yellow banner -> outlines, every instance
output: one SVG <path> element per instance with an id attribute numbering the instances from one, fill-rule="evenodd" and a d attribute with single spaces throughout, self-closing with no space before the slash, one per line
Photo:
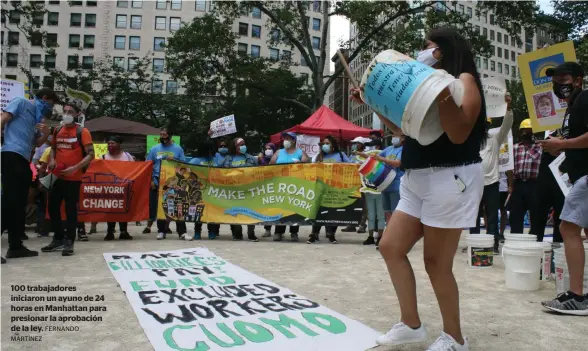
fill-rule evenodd
<path id="1" fill-rule="evenodd" d="M 526 99 L 529 115 L 534 133 L 561 128 L 564 115 L 567 105 L 565 101 L 558 98 L 553 94 L 551 78 L 546 76 L 546 70 L 568 61 L 576 61 L 574 46 L 572 41 L 568 41 L 518 56 L 518 65 Z"/>
<path id="2" fill-rule="evenodd" d="M 95 143 L 94 146 L 95 159 L 100 159 L 107 153 L 108 149 L 108 144 L 104 143 Z"/>

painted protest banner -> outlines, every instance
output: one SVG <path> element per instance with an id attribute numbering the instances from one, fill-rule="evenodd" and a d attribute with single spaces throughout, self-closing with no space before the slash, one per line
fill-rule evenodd
<path id="1" fill-rule="evenodd" d="M 72 89 L 68 87 L 66 89 L 66 94 L 68 97 L 68 99 L 78 106 L 80 110 L 85 111 L 88 107 L 93 101 L 93 97 L 85 92 Z"/>
<path id="2" fill-rule="evenodd" d="M 506 83 L 504 77 L 491 77 L 487 78 L 482 78 L 481 80 L 486 106 L 486 111 L 487 117 L 493 118 L 496 117 L 501 117 L 505 116 L 507 109 L 507 104 L 505 100 L 506 90 Z"/>
<path id="3" fill-rule="evenodd" d="M 93 145 L 94 147 L 95 159 L 102 159 L 103 156 L 107 153 L 108 149 L 108 144 L 104 143 L 94 143 Z"/>
<path id="4" fill-rule="evenodd" d="M 514 169 L 514 157 L 513 140 L 512 129 L 508 134 L 507 141 L 500 146 L 499 157 L 499 172 L 505 172 Z M 499 132 L 500 128 L 494 128 L 489 130 L 489 134 L 494 135 Z"/>
<path id="5" fill-rule="evenodd" d="M 128 299 L 147 337 L 156 351 L 188 350 L 199 351 L 214 351 L 231 349 L 237 351 L 273 351 L 326 350 L 349 351 L 365 350 L 376 346 L 374 341 L 378 334 L 375 330 L 309 299 L 243 269 L 227 261 L 205 248 L 198 247 L 172 251 L 104 253 L 104 258 L 111 272 Z"/>
<path id="6" fill-rule="evenodd" d="M 242 224 L 283 224 L 310 225 L 314 224 L 335 225 L 358 225 L 362 211 L 361 197 L 359 190 L 361 185 L 356 164 L 343 164 L 325 163 L 315 164 L 303 163 L 257 167 L 229 168 L 220 168 L 192 165 L 175 161 L 163 160 L 161 166 L 159 187 L 158 218 L 191 222 L 199 221 L 204 222 Z"/>
<path id="7" fill-rule="evenodd" d="M 567 196 L 573 184 L 570 182 L 568 174 L 560 171 L 560 167 L 565 159 L 565 153 L 562 152 L 556 159 L 549 164 L 549 167 L 555 178 L 564 196 Z"/>
<path id="8" fill-rule="evenodd" d="M 297 147 L 301 148 L 307 155 L 311 158 L 319 153 L 319 149 L 320 137 L 301 134 L 297 136 L 296 141 Z"/>
<path id="9" fill-rule="evenodd" d="M 210 129 L 212 133 L 210 136 L 213 138 L 232 134 L 237 132 L 234 115 L 229 115 L 212 121 L 210 125 Z"/>
<path id="10" fill-rule="evenodd" d="M 562 124 L 564 115 L 567 105 L 565 101 L 558 98 L 553 94 L 551 77 L 546 76 L 546 70 L 549 68 L 554 68 L 558 65 L 567 61 L 576 61 L 574 46 L 571 40 L 518 56 L 517 60 L 533 131 L 535 133 L 560 128 Z"/>
<path id="11" fill-rule="evenodd" d="M 0 105 L 2 111 L 10 101 L 17 97 L 25 97 L 25 84 L 21 82 L 13 80 L 2 78 L 0 81 L 0 90 L 1 92 Z"/>
<path id="12" fill-rule="evenodd" d="M 158 135 L 148 135 L 147 138 L 147 152 L 156 145 L 160 143 L 160 136 Z M 181 140 L 180 136 L 174 136 L 176 135 L 172 136 L 172 142 L 178 145 L 180 145 L 180 140 Z"/>

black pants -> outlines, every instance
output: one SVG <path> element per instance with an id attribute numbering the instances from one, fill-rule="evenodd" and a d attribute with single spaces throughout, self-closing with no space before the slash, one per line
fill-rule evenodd
<path id="1" fill-rule="evenodd" d="M 500 206 L 500 200 L 499 183 L 497 182 L 492 184 L 484 186 L 483 195 L 481 202 L 480 207 L 484 207 L 487 219 L 486 227 L 487 231 L 487 234 L 496 236 L 499 234 L 498 221 L 498 214 Z M 476 222 L 476 227 L 470 229 L 471 234 L 480 234 L 480 217 L 478 214 Z"/>
<path id="2" fill-rule="evenodd" d="M 283 235 L 286 231 L 286 226 L 282 225 L 276 225 L 275 228 L 274 233 Z M 296 236 L 299 232 L 300 227 L 298 226 L 290 226 L 290 234 L 296 234 Z"/>
<path id="3" fill-rule="evenodd" d="M 32 179 L 32 173 L 28 161 L 22 156 L 13 152 L 1 152 L 1 177 L 2 191 L 1 202 L 2 228 L 8 230 L 8 235 L 9 247 L 14 249 L 22 247 L 22 242 L 21 237 L 24 233 L 25 229 L 25 213 L 28 200 L 28 194 Z"/>
<path id="4" fill-rule="evenodd" d="M 242 238 L 243 236 L 243 229 L 241 225 L 230 225 L 231 233 L 232 231 L 232 236 L 236 238 Z M 247 231 L 248 235 L 254 234 L 255 229 L 255 225 L 247 225 Z"/>
<path id="5" fill-rule="evenodd" d="M 337 226 L 325 226 L 325 230 L 328 235 L 333 234 L 333 236 L 336 232 L 337 228 Z M 322 225 L 313 225 L 312 228 L 312 234 L 319 234 L 320 231 L 322 227 Z"/>
<path id="6" fill-rule="evenodd" d="M 110 234 L 114 233 L 116 222 L 108 222 L 107 225 L 107 233 Z M 119 227 L 120 233 L 122 233 L 127 232 L 128 223 L 124 222 L 119 222 Z"/>
<path id="7" fill-rule="evenodd" d="M 49 213 L 52 226 L 55 231 L 54 240 L 59 241 L 64 238 L 61 216 L 61 203 L 65 201 L 66 221 L 66 229 L 67 233 L 66 238 L 69 240 L 74 241 L 76 236 L 76 230 L 78 226 L 78 205 L 80 194 L 81 181 L 71 181 L 58 179 L 53 186 L 49 194 Z"/>
<path id="8" fill-rule="evenodd" d="M 509 221 L 512 233 L 518 234 L 523 233 L 524 227 L 524 218 L 527 211 L 530 211 L 530 218 L 531 222 L 535 222 L 537 219 L 536 211 L 537 187 L 536 181 L 527 181 L 515 180 L 514 185 L 514 190 L 511 197 L 510 204 L 510 216 Z"/>
<path id="9" fill-rule="evenodd" d="M 219 233 L 220 228 L 220 224 L 208 223 L 207 226 L 208 232 L 211 233 L 218 235 Z M 196 233 L 201 233 L 202 229 L 202 222 L 195 222 L 194 225 L 194 229 Z"/>
<path id="10" fill-rule="evenodd" d="M 158 199 L 158 188 L 152 189 L 151 187 L 149 197 L 149 216 L 151 221 L 156 221 L 157 225 L 158 233 L 166 233 L 169 226 L 169 223 L 165 220 L 161 220 L 157 219 Z M 185 228 L 185 222 L 184 224 L 184 230 Z"/>
<path id="11" fill-rule="evenodd" d="M 545 176 L 540 173 L 537 183 L 536 206 L 536 215 L 531 222 L 531 226 L 530 233 L 537 235 L 537 241 L 543 241 L 547 221 L 550 208 L 554 208 L 553 242 L 563 242 L 563 239 L 559 230 L 559 224 L 561 223 L 560 216 L 564 204 L 565 198 L 560 188 L 551 172 Z"/>

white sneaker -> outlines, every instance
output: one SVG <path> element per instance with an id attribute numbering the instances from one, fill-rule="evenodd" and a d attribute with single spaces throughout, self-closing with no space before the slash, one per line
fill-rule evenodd
<path id="1" fill-rule="evenodd" d="M 464 338 L 464 345 L 461 345 L 455 341 L 453 337 L 442 331 L 440 336 L 426 351 L 469 351 L 469 346 L 466 338 Z"/>
<path id="2" fill-rule="evenodd" d="M 159 233 L 157 236 L 157 240 L 162 240 L 166 238 L 166 234 L 164 233 Z"/>
<path id="3" fill-rule="evenodd" d="M 190 241 L 194 240 L 193 236 L 187 234 L 183 234 L 180 236 L 180 240 Z"/>
<path id="4" fill-rule="evenodd" d="M 392 329 L 385 334 L 381 335 L 376 340 L 376 344 L 384 346 L 394 346 L 408 344 L 413 343 L 417 343 L 426 341 L 427 337 L 427 332 L 425 327 L 423 323 L 418 329 L 413 329 L 409 327 L 404 323 L 400 322 L 392 327 Z"/>

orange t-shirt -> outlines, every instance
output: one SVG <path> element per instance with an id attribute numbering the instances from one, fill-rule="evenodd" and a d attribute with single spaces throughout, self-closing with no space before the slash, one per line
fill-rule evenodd
<path id="1" fill-rule="evenodd" d="M 77 137 L 77 126 L 69 127 L 64 126 L 52 140 L 52 144 L 55 148 L 55 159 L 56 165 L 64 164 L 66 168 L 77 165 L 83 158 L 82 147 L 93 144 L 92 138 L 90 132 L 84 127 L 81 134 L 81 140 L 83 145 L 79 145 Z M 83 174 L 82 169 L 73 174 L 68 176 L 60 176 L 61 179 L 75 181 L 81 181 Z"/>

